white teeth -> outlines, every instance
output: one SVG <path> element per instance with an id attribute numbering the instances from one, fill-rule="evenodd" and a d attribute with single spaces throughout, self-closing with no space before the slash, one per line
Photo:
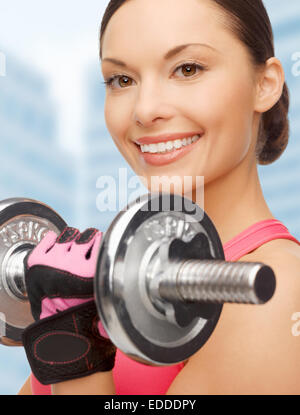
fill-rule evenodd
<path id="1" fill-rule="evenodd" d="M 174 149 L 179 149 L 184 146 L 189 145 L 195 142 L 200 139 L 201 135 L 195 135 L 195 136 L 187 138 L 180 140 L 179 139 L 170 141 L 163 143 L 152 144 L 146 145 L 141 145 L 141 150 L 144 154 L 146 152 L 155 153 L 162 153 L 170 151 Z"/>
<path id="2" fill-rule="evenodd" d="M 157 151 L 156 145 L 152 144 L 150 144 L 149 147 L 149 152 L 154 153 Z"/>
<path id="3" fill-rule="evenodd" d="M 166 149 L 166 144 L 164 143 L 159 143 L 158 146 L 158 151 L 161 152 L 165 151 Z"/>
<path id="4" fill-rule="evenodd" d="M 168 150 L 172 150 L 173 146 L 173 143 L 170 141 L 169 140 L 166 144 L 166 149 Z"/>
<path id="5" fill-rule="evenodd" d="M 182 142 L 179 138 L 178 140 L 175 140 L 174 145 L 175 148 L 177 149 L 181 148 L 183 143 Z"/>

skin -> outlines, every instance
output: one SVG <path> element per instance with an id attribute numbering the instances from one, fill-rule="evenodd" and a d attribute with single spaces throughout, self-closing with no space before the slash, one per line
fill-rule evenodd
<path id="1" fill-rule="evenodd" d="M 246 48 L 226 26 L 226 16 L 209 0 L 151 0 L 129 0 L 115 13 L 107 26 L 102 45 L 102 69 L 104 80 L 115 75 L 121 75 L 106 92 L 105 117 L 107 127 L 118 149 L 132 168 L 142 179 L 151 191 L 160 189 L 150 188 L 151 176 L 193 176 L 204 176 L 205 188 L 205 210 L 215 225 L 223 244 L 256 222 L 274 217 L 264 198 L 258 175 L 255 148 L 261 115 L 280 99 L 284 82 L 284 72 L 280 61 L 274 57 L 270 58 L 262 68 L 255 67 Z M 238 260 L 264 262 L 273 268 L 277 281 L 276 295 L 266 304 L 260 306 L 225 304 L 217 327 L 206 345 L 192 356 L 170 386 L 167 394 L 300 394 L 299 338 L 291 335 L 291 316 L 300 309 L 300 247 L 291 240 L 278 239 L 267 243 Z M 169 165 L 157 167 L 146 164 L 139 154 L 133 141 L 143 136 L 203 130 L 205 133 L 193 151 Z M 111 372 L 57 385 L 53 388 L 53 393 L 64 394 L 80 390 L 82 393 L 115 394 Z M 215 48 L 201 47 L 188 48 L 166 62 L 163 58 L 164 54 L 177 45 L 200 42 Z M 182 68 L 175 71 L 178 65 L 196 63 L 205 66 L 203 72 L 193 67 L 192 75 Z M 184 189 L 184 194 L 195 201 L 196 183 L 194 179 L 192 186 Z M 121 67 L 103 60 L 109 57 L 124 61 L 130 68 Z M 174 193 L 182 193 L 182 189 L 175 187 Z M 101 390 L 101 382 L 108 386 Z"/>

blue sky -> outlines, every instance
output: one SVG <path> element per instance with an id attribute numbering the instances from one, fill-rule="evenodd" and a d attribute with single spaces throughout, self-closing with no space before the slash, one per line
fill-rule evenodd
<path id="1" fill-rule="evenodd" d="M 42 0 L 8 0 L 0 0 L 0 51 L 12 53 L 26 63 L 32 69 L 44 75 L 50 84 L 51 94 L 54 98 L 60 121 L 60 139 L 62 144 L 71 151 L 76 148 L 80 152 L 81 105 L 83 84 L 82 79 L 86 65 L 91 61 L 96 61 L 98 52 L 98 35 L 101 19 L 109 0 L 89 0 L 85 2 L 81 0 Z M 74 147 L 74 140 L 79 144 Z"/>

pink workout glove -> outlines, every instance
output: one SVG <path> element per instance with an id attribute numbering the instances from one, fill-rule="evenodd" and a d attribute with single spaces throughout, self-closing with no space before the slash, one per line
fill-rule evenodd
<path id="1" fill-rule="evenodd" d="M 89 229 L 81 233 L 75 228 L 68 227 L 58 236 L 52 231 L 48 232 L 44 238 L 24 260 L 25 270 L 25 279 L 28 298 L 30 302 L 32 314 L 36 322 L 25 329 L 22 336 L 23 343 L 31 369 L 37 379 L 43 384 L 52 384 L 89 375 L 98 371 L 111 371 L 114 365 L 116 349 L 110 340 L 98 317 L 96 306 L 94 300 L 93 283 L 102 233 L 93 228 Z"/>

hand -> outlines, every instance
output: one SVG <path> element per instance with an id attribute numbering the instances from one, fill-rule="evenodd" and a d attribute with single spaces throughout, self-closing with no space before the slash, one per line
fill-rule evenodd
<path id="1" fill-rule="evenodd" d="M 76 229 L 67 227 L 58 237 L 54 232 L 49 232 L 25 260 L 25 282 L 33 316 L 36 322 L 23 332 L 23 342 L 29 362 L 35 375 L 41 383 L 48 384 L 83 376 L 98 371 L 111 370 L 114 364 L 115 348 L 108 337 L 98 317 L 93 294 L 93 279 L 95 272 L 102 233 L 93 228 L 81 233 Z"/>
<path id="2" fill-rule="evenodd" d="M 37 320 L 50 316 L 56 313 L 90 300 L 93 298 L 93 280 L 102 233 L 93 228 L 85 230 L 81 235 L 78 229 L 67 227 L 63 231 L 58 237 L 53 231 L 48 232 L 44 238 L 25 260 L 25 280 L 34 319 Z"/>

